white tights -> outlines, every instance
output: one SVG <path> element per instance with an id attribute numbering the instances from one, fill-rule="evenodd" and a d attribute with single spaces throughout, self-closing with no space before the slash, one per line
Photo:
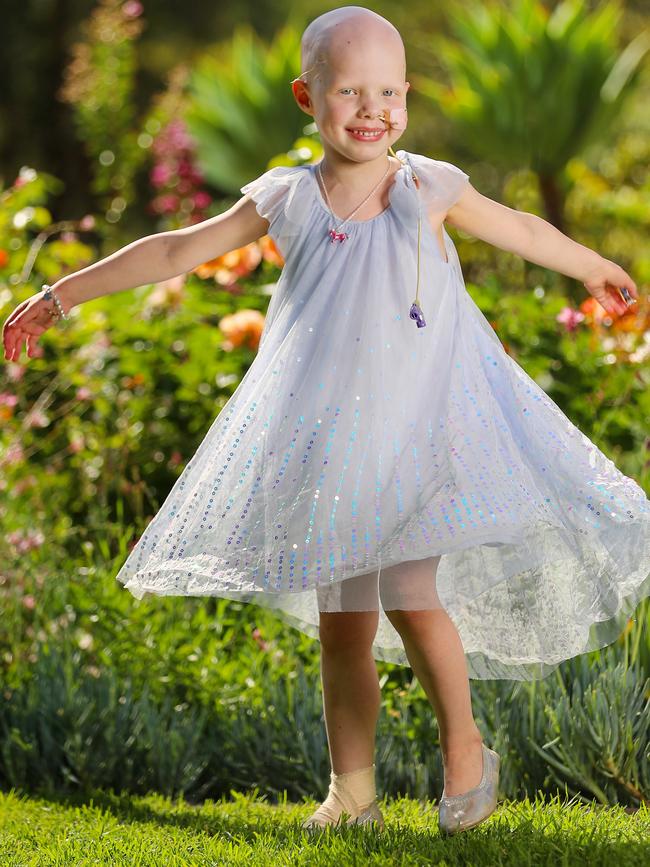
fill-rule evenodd
<path id="1" fill-rule="evenodd" d="M 317 589 L 318 609 L 322 612 L 357 611 L 378 610 L 380 602 L 385 611 L 397 609 L 420 609 L 443 608 L 436 589 L 436 574 L 441 555 L 432 557 L 404 562 L 368 573 L 325 585 Z"/>

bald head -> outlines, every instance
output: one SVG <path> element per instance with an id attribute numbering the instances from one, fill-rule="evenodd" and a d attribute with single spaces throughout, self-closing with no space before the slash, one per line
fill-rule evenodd
<path id="1" fill-rule="evenodd" d="M 360 6 L 345 6 L 322 14 L 308 25 L 303 34 L 301 42 L 301 78 L 309 84 L 325 82 L 332 68 L 345 61 L 348 55 L 373 48 L 386 62 L 398 64 L 404 76 L 406 64 L 404 47 L 400 33 L 389 21 L 373 11 Z"/>

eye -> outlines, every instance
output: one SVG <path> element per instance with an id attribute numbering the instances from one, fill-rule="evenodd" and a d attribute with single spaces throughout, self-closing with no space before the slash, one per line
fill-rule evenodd
<path id="1" fill-rule="evenodd" d="M 394 95 L 396 94 L 396 91 L 393 89 L 388 88 L 384 90 L 384 94 L 385 93 L 388 91 Z"/>
<path id="2" fill-rule="evenodd" d="M 341 93 L 342 93 L 346 91 L 350 91 L 353 89 L 351 88 L 344 88 L 339 91 Z"/>

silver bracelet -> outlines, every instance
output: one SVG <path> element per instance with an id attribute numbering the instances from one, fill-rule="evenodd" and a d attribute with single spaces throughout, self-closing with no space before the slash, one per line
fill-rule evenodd
<path id="1" fill-rule="evenodd" d="M 48 301 L 53 301 L 59 317 L 65 320 L 69 320 L 69 316 L 64 313 L 63 308 L 57 296 L 56 296 L 52 287 L 47 284 L 43 284 L 41 289 L 45 290 L 43 298 Z"/>

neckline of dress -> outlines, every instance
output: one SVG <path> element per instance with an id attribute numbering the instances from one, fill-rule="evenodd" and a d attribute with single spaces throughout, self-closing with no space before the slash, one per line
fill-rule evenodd
<path id="1" fill-rule="evenodd" d="M 409 165 L 403 161 L 393 174 L 393 181 L 388 189 L 388 196 L 389 204 L 383 211 L 373 217 L 363 220 L 346 220 L 343 225 L 361 225 L 374 222 L 374 221 L 384 217 L 391 211 L 391 199 L 394 188 L 398 181 L 398 177 Z M 308 165 L 310 178 L 315 187 L 315 196 L 320 206 L 331 218 L 332 213 L 325 203 L 316 175 L 317 167 L 318 163 L 313 163 Z M 342 219 L 336 214 L 335 218 L 340 221 Z M 407 152 L 399 151 L 404 154 Z"/>

